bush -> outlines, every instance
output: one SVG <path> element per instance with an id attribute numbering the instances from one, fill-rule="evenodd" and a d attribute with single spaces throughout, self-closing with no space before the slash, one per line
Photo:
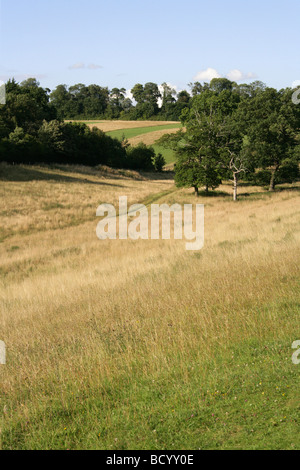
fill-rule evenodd
<path id="1" fill-rule="evenodd" d="M 127 155 L 127 168 L 135 170 L 143 170 L 150 171 L 155 169 L 154 165 L 155 153 L 154 149 L 151 147 L 147 147 L 145 144 L 141 143 L 135 147 L 131 147 L 131 146 L 126 149 Z"/>
<path id="2" fill-rule="evenodd" d="M 7 162 L 28 164 L 41 163 L 52 163 L 75 164 L 92 166 L 96 166 L 100 164 L 115 167 L 121 167 L 126 165 L 126 152 L 119 141 L 108 136 L 97 128 L 91 129 L 84 124 L 78 124 L 65 123 L 54 120 L 49 122 L 44 121 L 38 132 L 37 136 L 27 135 L 23 129 L 18 127 L 10 134 L 8 138 L 3 139 L 0 148 L 0 159 Z"/>
<path id="3" fill-rule="evenodd" d="M 154 160 L 154 165 L 155 171 L 160 172 L 162 172 L 163 169 L 166 164 L 166 160 L 165 159 L 161 153 L 157 154 L 159 155 L 155 155 Z"/>
<path id="4" fill-rule="evenodd" d="M 299 179 L 300 175 L 299 170 L 299 166 L 298 162 L 293 159 L 286 159 L 282 165 L 279 169 L 276 174 L 275 181 L 276 184 L 293 183 Z M 268 186 L 270 183 L 271 171 L 267 169 L 263 169 L 265 170 L 260 170 L 253 175 L 250 176 L 250 181 L 257 185 L 264 186 Z"/>
<path id="5" fill-rule="evenodd" d="M 43 161 L 42 154 L 42 148 L 41 146 L 34 137 L 26 133 L 23 128 L 17 127 L 14 132 L 10 133 L 9 137 L 2 140 L 0 147 L 0 161 L 5 161 L 8 163 L 23 163 L 32 164 L 38 162 Z"/>
<path id="6" fill-rule="evenodd" d="M 282 166 L 278 171 L 276 181 L 278 183 L 292 183 L 298 180 L 299 176 L 299 163 L 293 160 L 289 159 L 284 161 Z"/>

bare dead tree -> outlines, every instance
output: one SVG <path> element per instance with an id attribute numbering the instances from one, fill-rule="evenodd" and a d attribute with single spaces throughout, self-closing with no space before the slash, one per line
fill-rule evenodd
<path id="1" fill-rule="evenodd" d="M 242 158 L 237 156 L 232 152 L 229 150 L 231 157 L 230 163 L 229 164 L 229 168 L 232 173 L 233 177 L 232 181 L 233 183 L 233 200 L 236 201 L 238 200 L 238 185 L 239 177 L 241 173 L 245 173 L 248 171 L 244 163 Z"/>

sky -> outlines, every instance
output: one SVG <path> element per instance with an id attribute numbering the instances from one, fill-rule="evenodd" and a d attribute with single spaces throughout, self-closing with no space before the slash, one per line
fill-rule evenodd
<path id="1" fill-rule="evenodd" d="M 190 82 L 207 81 L 215 77 L 227 77 L 239 83 L 245 83 L 258 80 L 278 89 L 291 86 L 295 81 L 300 80 L 299 40 L 300 0 L 154 0 L 148 1 L 136 0 L 0 0 L 0 80 L 5 81 L 13 76 L 19 82 L 29 77 L 36 77 L 43 87 L 53 89 L 59 84 L 73 85 L 79 83 L 130 89 L 137 83 L 153 82 L 159 84 L 166 82 L 180 90 L 187 89 Z"/>

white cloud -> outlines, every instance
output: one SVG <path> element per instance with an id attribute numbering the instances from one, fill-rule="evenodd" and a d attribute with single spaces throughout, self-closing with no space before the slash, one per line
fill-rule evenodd
<path id="1" fill-rule="evenodd" d="M 103 66 L 95 64 L 89 64 L 87 68 L 91 70 L 95 70 L 102 69 L 103 67 Z"/>
<path id="2" fill-rule="evenodd" d="M 131 92 L 131 90 L 126 90 L 126 92 L 125 97 L 130 99 L 133 100 L 133 96 Z"/>
<path id="3" fill-rule="evenodd" d="M 211 68 L 207 68 L 206 70 L 202 71 L 199 72 L 194 78 L 195 81 L 200 81 L 210 82 L 212 79 L 217 78 L 221 78 L 221 75 L 215 69 Z"/>
<path id="4" fill-rule="evenodd" d="M 235 70 L 231 70 L 227 75 L 227 78 L 232 81 L 237 82 L 239 82 L 245 80 L 253 79 L 257 78 L 256 74 L 252 73 L 253 72 L 248 73 L 244 73 L 241 71 L 237 69 L 233 69 Z"/>
<path id="5" fill-rule="evenodd" d="M 136 105 L 136 101 L 135 101 L 131 92 L 131 89 L 128 89 L 127 91 L 126 89 L 125 98 L 129 98 L 132 102 L 135 106 Z"/>
<path id="6" fill-rule="evenodd" d="M 220 74 L 216 69 L 210 67 L 205 70 L 201 71 L 194 77 L 194 81 L 206 82 L 210 82 L 212 79 L 225 77 L 225 76 Z M 244 73 L 238 69 L 232 69 L 226 76 L 229 80 L 236 82 L 238 82 L 246 80 L 256 79 L 257 75 L 256 74 L 251 72 L 249 73 Z"/>
<path id="7" fill-rule="evenodd" d="M 297 80 L 293 82 L 292 85 L 292 89 L 295 89 L 299 87 L 300 85 L 300 80 Z"/>
<path id="8" fill-rule="evenodd" d="M 85 68 L 85 64 L 83 63 L 77 63 L 75 64 L 74 64 L 70 66 L 69 67 L 70 70 L 84 69 Z"/>
<path id="9" fill-rule="evenodd" d="M 90 70 L 97 70 L 103 68 L 101 65 L 93 64 L 93 63 L 86 66 L 86 64 L 81 62 L 74 64 L 70 66 L 69 67 L 70 70 L 75 70 L 86 69 L 86 68 Z"/>
<path id="10" fill-rule="evenodd" d="M 179 88 L 175 85 L 170 84 L 172 83 L 166 82 L 169 87 L 175 91 L 174 95 L 179 93 L 178 89 Z M 158 101 L 158 105 L 160 109 L 161 108 L 163 103 L 163 99 L 161 97 Z M 158 87 L 161 94 L 163 97 L 164 89 L 161 85 Z"/>
<path id="11" fill-rule="evenodd" d="M 131 99 L 131 101 L 134 103 L 132 104 L 136 104 L 136 102 L 134 99 L 130 89 L 128 90 L 126 90 L 126 92 L 125 97 Z M 180 93 L 181 89 L 177 89 L 179 88 L 175 85 L 171 85 L 173 84 L 167 82 L 167 85 L 171 87 L 177 94 Z M 161 108 L 163 101 L 164 100 L 160 99 L 158 101 L 158 106 Z M 163 94 L 163 88 L 161 85 L 158 87 L 161 94 Z"/>

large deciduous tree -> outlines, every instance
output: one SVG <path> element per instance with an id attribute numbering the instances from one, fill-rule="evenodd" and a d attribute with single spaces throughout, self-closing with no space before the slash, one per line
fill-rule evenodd
<path id="1" fill-rule="evenodd" d="M 136 108 L 136 118 L 143 118 L 147 119 L 152 117 L 158 114 L 159 110 L 158 101 L 161 96 L 159 89 L 157 84 L 151 82 L 147 82 L 144 86 L 140 84 L 136 84 L 131 91 L 134 99 L 137 103 Z"/>
<path id="2" fill-rule="evenodd" d="M 272 88 L 266 88 L 263 92 L 259 92 L 253 97 L 243 100 L 240 109 L 240 119 L 243 124 L 244 129 L 250 140 L 249 149 L 255 161 L 258 168 L 267 169 L 270 173 L 269 190 L 274 191 L 278 174 L 283 167 L 288 166 L 295 160 L 295 149 L 298 143 L 297 138 L 300 126 L 299 108 L 292 103 L 292 92 L 290 89 L 278 91 Z"/>
<path id="3" fill-rule="evenodd" d="M 239 103 L 239 96 L 227 87 L 220 92 L 206 89 L 194 97 L 190 111 L 185 116 L 186 134 L 178 134 L 177 151 L 179 157 L 175 172 L 176 185 L 194 187 L 195 193 L 199 194 L 199 187 L 204 186 L 208 193 L 209 188 L 214 189 L 220 185 L 223 178 L 231 171 L 234 182 L 234 197 L 237 198 L 237 185 L 238 175 L 245 170 L 241 157 L 243 138 L 238 132 L 234 115 Z"/>
<path id="4" fill-rule="evenodd" d="M 36 79 L 29 79 L 19 84 L 14 81 L 16 80 L 10 80 L 6 85 L 6 105 L 1 107 L 1 117 L 6 123 L 6 125 L 12 132 L 16 127 L 23 128 L 26 133 L 35 134 L 42 123 L 45 120 L 49 121 L 56 118 L 56 108 L 49 103 L 49 96 L 50 90 L 42 88 Z"/>

